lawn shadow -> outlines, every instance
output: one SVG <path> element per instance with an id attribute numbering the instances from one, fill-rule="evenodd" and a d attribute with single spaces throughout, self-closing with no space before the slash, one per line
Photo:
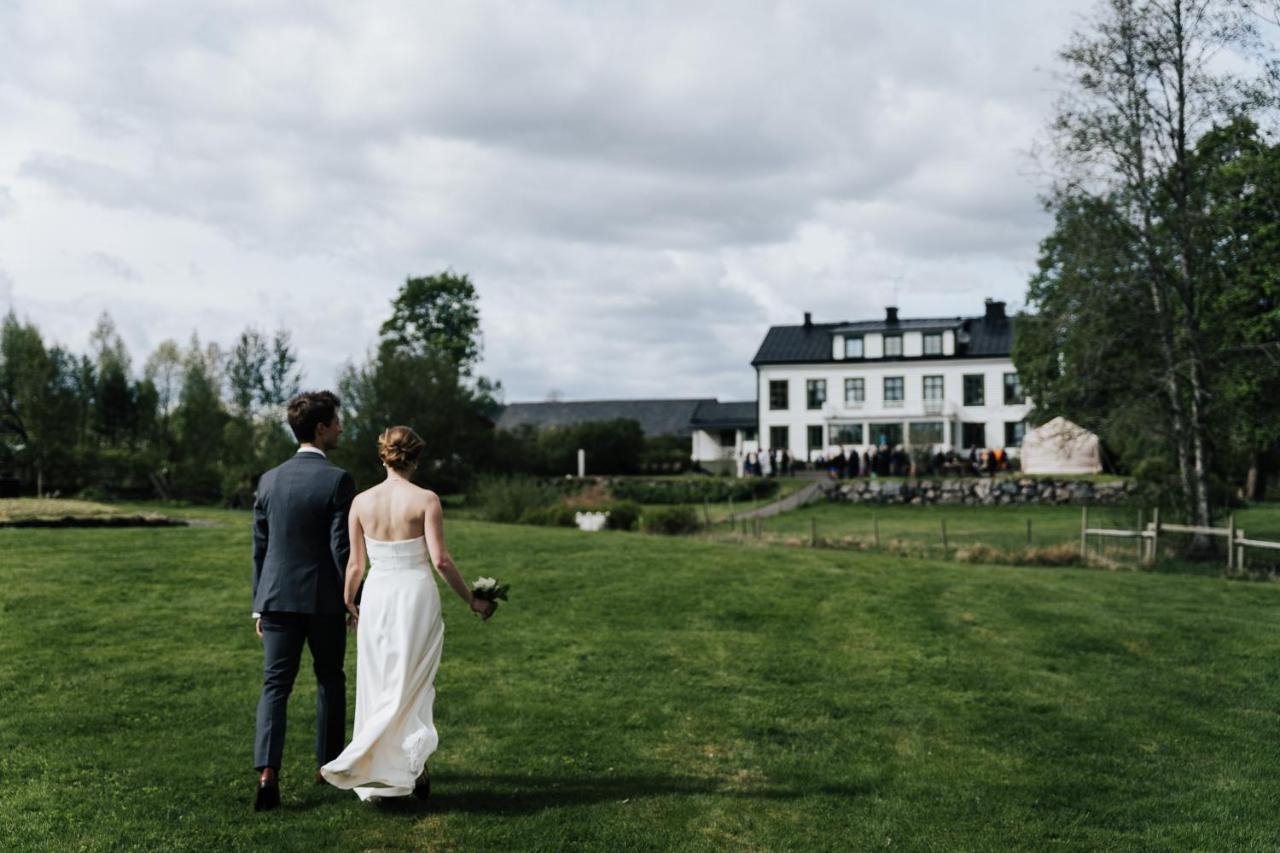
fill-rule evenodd
<path id="1" fill-rule="evenodd" d="M 433 774 L 431 798 L 424 802 L 411 796 L 377 801 L 377 808 L 388 813 L 414 815 L 426 813 L 441 814 L 453 812 L 505 815 L 527 814 L 551 808 L 564 808 L 611 801 L 619 802 L 650 797 L 713 795 L 740 799 L 790 800 L 816 795 L 836 796 L 850 798 L 862 796 L 874 790 L 873 784 L 847 785 L 808 784 L 801 786 L 771 784 L 747 785 L 694 777 L 648 776 L 589 776 L 567 777 L 517 775 Z"/>

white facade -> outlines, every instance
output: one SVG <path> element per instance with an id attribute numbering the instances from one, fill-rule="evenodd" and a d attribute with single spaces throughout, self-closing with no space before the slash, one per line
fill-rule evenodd
<path id="1" fill-rule="evenodd" d="M 746 453 L 756 449 L 755 432 L 736 428 L 717 430 L 695 429 L 692 434 L 692 460 L 713 473 L 728 472 L 742 474 L 742 466 Z"/>
<path id="2" fill-rule="evenodd" d="M 763 365 L 759 366 L 758 436 L 760 449 L 782 448 L 776 428 L 786 428 L 786 447 L 797 460 L 833 453 L 836 447 L 862 452 L 879 443 L 965 452 L 970 448 L 1016 448 L 1025 429 L 1025 420 L 1032 407 L 1028 401 L 1005 403 L 1005 376 L 1017 374 L 1010 357 L 955 357 L 955 332 L 948 330 L 943 334 L 942 353 L 938 358 L 924 358 L 921 332 L 905 332 L 902 337 L 903 360 L 883 360 L 883 335 L 862 334 L 865 359 L 845 360 L 844 337 L 833 334 L 833 363 Z M 965 376 L 982 376 L 982 404 L 965 404 Z M 825 402 L 815 408 L 810 407 L 809 382 L 825 382 Z M 786 408 L 773 408 L 771 390 L 775 381 L 786 384 Z M 846 380 L 862 380 L 862 401 L 846 398 Z M 902 400 L 886 399 L 900 382 Z"/>

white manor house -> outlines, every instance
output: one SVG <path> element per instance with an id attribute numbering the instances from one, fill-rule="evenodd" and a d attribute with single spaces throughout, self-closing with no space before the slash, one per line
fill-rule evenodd
<path id="1" fill-rule="evenodd" d="M 756 401 L 722 402 L 712 398 L 530 402 L 509 404 L 497 419 L 498 428 L 552 428 L 580 422 L 630 418 L 638 421 L 646 434 L 689 436 L 693 461 L 710 470 L 741 470 L 747 453 L 787 449 L 795 460 L 811 460 L 834 453 L 836 448 L 861 453 L 875 446 L 923 448 L 967 454 L 970 449 L 1006 448 L 1015 456 L 1022 443 L 1031 406 L 1022 390 L 1012 359 L 1013 323 L 1002 302 L 988 300 L 981 316 L 916 319 L 899 317 L 896 307 L 886 308 L 884 319 L 815 323 L 807 312 L 801 325 L 771 326 L 751 363 L 756 372 Z"/>
<path id="2" fill-rule="evenodd" d="M 806 312 L 803 324 L 771 327 L 752 362 L 757 374 L 756 425 L 694 433 L 694 457 L 705 463 L 740 459 L 748 452 L 788 449 L 794 458 L 810 460 L 833 453 L 838 446 L 847 453 L 881 446 L 953 451 L 1001 447 L 1015 451 L 1021 446 L 1031 406 L 1022 390 L 1012 359 L 1013 323 L 1002 302 L 987 300 L 982 316 L 917 319 L 899 317 L 896 307 L 887 308 L 884 319 L 816 324 Z"/>

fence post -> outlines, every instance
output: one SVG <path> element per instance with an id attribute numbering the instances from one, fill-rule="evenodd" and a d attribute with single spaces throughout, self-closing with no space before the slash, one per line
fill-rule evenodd
<path id="1" fill-rule="evenodd" d="M 1228 573 L 1233 573 L 1237 567 L 1235 557 L 1236 549 L 1235 545 L 1236 533 L 1236 518 L 1234 513 L 1229 517 L 1228 528 L 1228 546 L 1227 563 Z"/>
<path id="2" fill-rule="evenodd" d="M 1158 506 L 1153 509 L 1153 534 L 1150 543 L 1150 565 L 1154 566 L 1158 558 L 1158 547 L 1160 532 L 1160 511 Z"/>
<path id="3" fill-rule="evenodd" d="M 810 545 L 812 547 L 816 547 L 817 545 L 816 519 L 811 517 Z"/>
<path id="4" fill-rule="evenodd" d="M 880 535 L 878 519 L 878 515 L 873 515 L 873 528 L 874 544 L 876 549 L 880 550 Z"/>
<path id="5" fill-rule="evenodd" d="M 1082 509 L 1081 534 L 1081 546 L 1080 551 L 1081 559 L 1087 561 L 1087 539 L 1088 517 L 1088 508 L 1086 504 Z"/>
<path id="6" fill-rule="evenodd" d="M 1032 546 L 1033 541 L 1032 526 L 1032 519 L 1028 517 L 1026 524 L 1026 546 L 1030 549 Z"/>
<path id="7" fill-rule="evenodd" d="M 704 525 L 710 529 L 711 523 L 709 511 L 709 500 L 704 498 Z"/>
<path id="8" fill-rule="evenodd" d="M 947 556 L 949 548 L 946 521 L 945 517 L 941 519 L 941 531 L 943 548 L 945 557 Z"/>

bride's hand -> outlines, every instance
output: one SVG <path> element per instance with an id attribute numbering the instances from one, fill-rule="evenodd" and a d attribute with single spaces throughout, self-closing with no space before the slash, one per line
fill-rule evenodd
<path id="1" fill-rule="evenodd" d="M 348 611 L 347 622 L 348 627 L 354 627 L 357 625 L 359 617 L 359 606 L 351 602 L 347 602 L 346 605 Z"/>
<path id="2" fill-rule="evenodd" d="M 492 614 L 496 607 L 496 603 L 478 598 L 473 598 L 470 604 L 471 609 L 483 618 L 487 620 Z"/>

